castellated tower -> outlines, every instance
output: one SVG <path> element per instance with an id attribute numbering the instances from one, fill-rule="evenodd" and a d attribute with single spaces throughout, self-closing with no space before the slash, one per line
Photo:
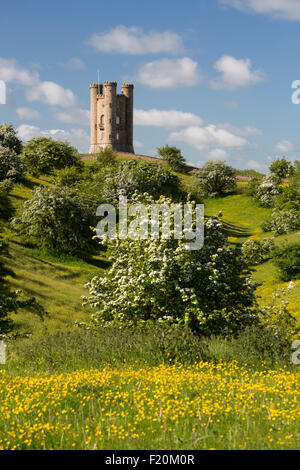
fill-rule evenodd
<path id="1" fill-rule="evenodd" d="M 90 96 L 91 100 L 90 111 L 91 140 L 90 143 L 90 153 L 96 153 L 106 147 L 110 147 L 117 151 L 134 153 L 133 142 L 133 94 L 134 84 L 121 84 L 121 94 L 117 94 L 117 82 L 104 82 L 104 84 L 90 84 Z"/>

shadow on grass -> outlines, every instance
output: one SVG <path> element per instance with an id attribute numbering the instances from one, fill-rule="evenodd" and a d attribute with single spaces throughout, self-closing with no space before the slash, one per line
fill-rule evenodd
<path id="1" fill-rule="evenodd" d="M 248 229 L 242 226 L 223 220 L 223 229 L 224 233 L 227 237 L 242 238 L 246 238 L 252 235 L 252 232 Z"/>

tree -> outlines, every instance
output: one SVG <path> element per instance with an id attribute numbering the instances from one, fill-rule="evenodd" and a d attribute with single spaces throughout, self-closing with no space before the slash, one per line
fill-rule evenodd
<path id="1" fill-rule="evenodd" d="M 27 167 L 28 171 L 34 175 L 43 174 L 52 174 L 56 170 L 62 169 L 66 167 L 77 166 L 82 166 L 78 151 L 67 142 L 55 141 L 53 139 L 44 137 L 38 137 L 30 140 L 23 149 L 22 155 Z"/>
<path id="2" fill-rule="evenodd" d="M 236 188 L 236 180 L 235 173 L 234 169 L 223 161 L 209 161 L 200 169 L 194 171 L 200 191 L 205 195 L 210 197 L 221 196 L 228 192 L 234 191 Z"/>
<path id="3" fill-rule="evenodd" d="M 280 184 L 280 180 L 275 174 L 269 173 L 262 179 L 260 183 L 257 187 L 254 197 L 259 203 L 262 207 L 272 207 L 275 203 L 277 198 L 281 192 Z"/>
<path id="4" fill-rule="evenodd" d="M 17 180 L 22 178 L 24 174 L 25 170 L 25 166 L 21 159 L 15 152 L 15 151 L 7 147 L 0 145 L 0 181 L 7 180 L 5 179 Z"/>
<path id="5" fill-rule="evenodd" d="M 116 154 L 111 147 L 106 147 L 97 154 L 94 161 L 95 164 L 104 166 L 108 166 L 112 165 L 116 163 Z"/>
<path id="6" fill-rule="evenodd" d="M 241 250 L 236 246 L 230 246 L 223 234 L 221 222 L 216 218 L 207 218 L 205 224 L 205 242 L 202 249 L 191 251 L 184 246 L 184 239 L 164 238 L 150 238 L 135 240 L 128 238 L 108 238 L 103 242 L 108 248 L 111 255 L 111 268 L 103 275 L 95 277 L 88 283 L 89 295 L 84 301 L 97 311 L 91 316 L 94 327 L 113 326 L 121 327 L 144 326 L 159 323 L 185 325 L 203 334 L 234 332 L 256 321 L 256 302 L 254 293 L 256 286 L 252 283 L 247 266 L 241 256 Z M 148 196 L 148 204 L 171 204 L 171 200 L 162 197 L 158 202 Z M 138 195 L 133 202 L 144 201 Z"/>
<path id="7" fill-rule="evenodd" d="M 120 163 L 114 171 L 110 171 L 107 175 L 103 187 L 103 196 L 106 201 L 111 202 L 117 202 L 121 194 L 125 195 L 129 198 L 137 191 L 140 193 L 148 193 L 158 199 L 160 195 L 170 196 L 178 200 L 182 194 L 181 184 L 178 176 L 167 168 L 157 164 L 144 161 L 129 160 Z"/>
<path id="8" fill-rule="evenodd" d="M 272 162 L 269 168 L 270 173 L 274 174 L 277 177 L 281 179 L 291 177 L 295 172 L 295 168 L 291 162 L 287 161 L 285 157 L 280 158 L 282 159 L 277 159 Z"/>
<path id="9" fill-rule="evenodd" d="M 96 220 L 95 213 L 91 210 L 89 198 L 85 194 L 81 194 L 74 190 L 61 187 L 47 188 L 39 187 L 36 191 L 34 197 L 24 203 L 23 210 L 20 216 L 12 220 L 13 227 L 28 237 L 32 237 L 38 246 L 47 248 L 59 253 L 64 253 L 86 257 L 95 250 L 96 242 L 92 239 L 93 233 L 90 227 L 96 225 Z"/>
<path id="10" fill-rule="evenodd" d="M 3 123 L 0 127 L 0 145 L 9 149 L 16 153 L 17 155 L 21 153 L 22 147 L 22 142 L 17 136 L 16 132 L 11 124 Z"/>
<path id="11" fill-rule="evenodd" d="M 158 148 L 157 147 L 157 151 L 159 155 L 170 167 L 172 169 L 175 171 L 180 171 L 183 167 L 184 161 L 185 163 L 185 159 L 182 155 L 180 149 L 173 146 L 166 145 L 166 146 Z"/>

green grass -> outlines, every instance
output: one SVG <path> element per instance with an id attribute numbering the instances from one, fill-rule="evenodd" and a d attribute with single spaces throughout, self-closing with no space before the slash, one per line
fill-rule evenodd
<path id="1" fill-rule="evenodd" d="M 12 289 L 21 289 L 25 297 L 34 297 L 44 309 L 47 315 L 42 320 L 36 315 L 24 310 L 18 310 L 17 314 L 11 315 L 16 325 L 16 330 L 20 335 L 29 334 L 37 336 L 48 331 L 52 332 L 63 329 L 73 329 L 75 320 L 81 321 L 87 319 L 90 312 L 82 307 L 81 296 L 86 295 L 87 291 L 84 285 L 94 276 L 102 272 L 108 265 L 105 253 L 101 252 L 87 261 L 67 256 L 59 256 L 46 250 L 42 250 L 25 243 L 24 239 L 11 230 L 8 223 L 4 223 L 3 232 L 9 247 L 10 258 L 6 258 L 6 264 L 14 273 L 14 277 L 7 277 Z M 15 185 L 10 195 L 13 207 L 16 211 L 20 209 L 24 202 L 32 197 L 36 188 L 41 185 L 46 186 L 52 186 L 51 177 L 34 178 L 29 176 L 25 183 Z"/>
<path id="2" fill-rule="evenodd" d="M 195 336 L 188 330 L 157 328 L 143 331 L 135 330 L 105 329 L 96 333 L 82 330 L 45 335 L 33 340 L 10 341 L 7 366 L 0 366 L 0 449 L 213 449 L 298 449 L 300 436 L 297 424 L 299 416 L 299 369 L 289 363 L 290 345 L 272 333 L 256 327 L 248 330 L 235 339 L 201 338 Z"/>
<path id="3" fill-rule="evenodd" d="M 81 305 L 81 296 L 86 294 L 85 284 L 94 276 L 102 272 L 108 265 L 105 254 L 101 253 L 88 261 L 65 257 L 58 257 L 45 251 L 24 246 L 23 241 L 13 232 L 8 228 L 6 223 L 5 232 L 10 239 L 9 247 L 12 258 L 7 261 L 17 276 L 9 279 L 12 287 L 22 289 L 27 296 L 35 296 L 48 313 L 43 322 L 35 315 L 22 311 L 14 318 L 21 333 L 30 332 L 37 335 L 46 330 L 56 331 L 62 328 L 72 328 L 75 320 L 87 319 L 88 313 Z M 213 199 L 204 200 L 206 215 L 216 215 L 222 210 L 223 219 L 228 226 L 231 242 L 241 243 L 249 237 L 254 238 L 262 238 L 273 234 L 262 232 L 261 225 L 270 215 L 271 209 L 259 207 L 252 199 L 243 192 L 247 183 L 238 182 L 239 194 Z M 288 285 L 279 280 L 276 269 L 270 261 L 255 268 L 254 277 L 255 281 L 262 283 L 257 292 L 261 298 L 260 303 L 264 305 L 270 302 L 274 291 Z M 33 196 L 34 190 L 40 185 L 52 186 L 51 178 L 47 177 L 36 178 L 28 177 L 25 185 L 15 185 L 11 194 L 11 199 L 14 207 L 17 211 L 25 201 Z M 300 288 L 300 281 L 296 281 L 296 289 L 294 289 L 291 301 L 291 312 L 300 318 L 298 302 Z M 285 240 L 292 242 L 299 240 L 299 232 L 275 238 L 276 244 L 282 244 Z M 185 174 L 178 174 L 187 190 L 191 184 L 193 177 Z"/>
<path id="4" fill-rule="evenodd" d="M 28 339 L 17 339 L 9 343 L 9 359 L 7 365 L 0 367 L 0 449 L 262 449 L 299 449 L 299 370 L 291 365 L 283 365 L 290 356 L 290 348 L 284 345 L 280 347 L 278 337 L 274 342 L 272 350 L 268 341 L 258 335 L 228 340 L 217 338 L 201 339 L 175 332 L 146 334 L 139 331 L 103 331 L 96 335 L 78 330 L 74 326 L 75 320 L 86 320 L 90 313 L 81 306 L 81 296 L 86 294 L 85 284 L 92 276 L 103 273 L 108 265 L 105 254 L 101 253 L 86 261 L 52 253 L 31 246 L 15 234 L 5 223 L 5 234 L 9 239 L 10 257 L 6 262 L 16 275 L 8 279 L 13 289 L 22 289 L 26 296 L 35 296 L 48 313 L 44 320 L 24 310 L 13 316 L 19 333 L 30 335 Z M 271 235 L 263 232 L 259 226 L 272 212 L 258 206 L 242 192 L 246 183 L 238 183 L 239 193 L 222 198 L 205 200 L 206 215 L 217 215 L 221 210 L 233 242 L 242 242 L 248 237 L 260 238 Z M 269 261 L 255 268 L 254 279 L 263 284 L 258 290 L 261 306 L 271 301 L 272 292 L 289 284 L 278 280 L 277 271 L 273 263 Z M 37 185 L 51 185 L 51 178 L 28 178 L 26 185 L 15 185 L 10 198 L 17 211 L 25 200 L 31 198 Z M 300 281 L 297 281 L 291 297 L 291 310 L 300 320 L 299 307 Z M 276 244 L 299 240 L 299 232 L 276 238 Z M 179 175 L 186 188 L 191 184 L 191 176 Z"/>

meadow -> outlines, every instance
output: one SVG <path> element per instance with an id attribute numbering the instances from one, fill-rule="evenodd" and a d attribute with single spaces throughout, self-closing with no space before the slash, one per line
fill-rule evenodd
<path id="1" fill-rule="evenodd" d="M 32 245 L 10 229 L 8 223 L 4 223 L 4 234 L 9 245 L 10 258 L 6 258 L 6 265 L 13 270 L 14 276 L 8 278 L 12 289 L 22 289 L 25 295 L 35 297 L 45 310 L 45 316 L 41 318 L 24 310 L 12 315 L 19 338 L 8 342 L 8 363 L 0 368 L 0 449 L 248 449 L 299 449 L 299 388 L 300 370 L 290 362 L 290 350 L 275 340 L 270 351 L 265 346 L 256 331 L 256 343 L 248 336 L 231 341 L 215 338 L 201 342 L 193 337 L 181 338 L 160 334 L 124 333 L 103 331 L 98 338 L 86 333 L 78 333 L 75 322 L 89 319 L 90 309 L 82 307 L 81 296 L 86 295 L 84 284 L 110 266 L 106 255 L 103 251 L 85 260 L 68 256 L 60 256 Z M 272 210 L 260 207 L 244 192 L 247 183 L 239 182 L 237 194 L 204 201 L 206 215 L 217 215 L 221 210 L 223 219 L 231 230 L 229 239 L 233 243 L 240 243 L 249 238 L 259 239 L 273 234 L 262 232 L 261 225 Z M 254 280 L 262 284 L 257 291 L 260 305 L 267 305 L 276 289 L 287 287 L 287 283 L 279 280 L 277 270 L 270 260 L 253 269 Z M 39 178 L 27 177 L 26 184 L 15 184 L 10 196 L 11 202 L 15 209 L 32 196 L 36 186 L 52 186 L 51 178 Z M 290 299 L 290 312 L 300 319 L 299 305 L 300 281 L 296 280 Z M 299 232 L 276 238 L 276 245 L 299 239 Z M 190 183 L 189 175 L 180 175 L 187 189 Z"/>
<path id="2" fill-rule="evenodd" d="M 299 447 L 300 434 L 298 425 L 300 416 L 299 401 L 299 372 L 292 372 L 284 368 L 253 371 L 235 362 L 227 363 L 221 361 L 217 364 L 201 362 L 189 366 L 162 364 L 156 367 L 133 368 L 125 363 L 122 368 L 107 366 L 100 370 L 79 370 L 69 373 L 52 373 L 33 375 L 12 376 L 4 370 L 0 371 L 0 428 L 0 449 L 200 449 L 294 449 Z"/>

